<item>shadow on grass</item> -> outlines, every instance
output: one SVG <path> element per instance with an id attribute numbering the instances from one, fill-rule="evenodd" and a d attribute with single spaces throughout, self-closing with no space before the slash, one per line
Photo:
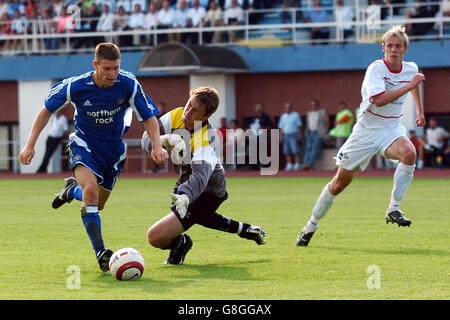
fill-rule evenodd
<path id="1" fill-rule="evenodd" d="M 212 264 L 201 265 L 189 264 L 183 265 L 183 268 L 190 270 L 197 271 L 196 275 L 191 273 L 185 275 L 181 274 L 177 275 L 181 278 L 194 279 L 211 279 L 234 280 L 261 280 L 261 279 L 253 277 L 246 267 L 239 265 L 243 265 L 247 266 L 253 264 L 266 263 L 271 261 L 267 259 L 261 259 L 257 260 L 251 261 L 246 260 L 235 263 L 233 265 L 219 264 L 214 263 Z M 171 267 L 177 267 L 176 265 Z"/>
<path id="2" fill-rule="evenodd" d="M 248 260 L 230 264 L 208 264 L 204 265 L 186 264 L 175 266 L 163 266 L 164 271 L 158 270 L 154 275 L 150 274 L 151 270 L 144 272 L 143 277 L 137 281 L 117 281 L 113 279 L 109 273 L 99 275 L 95 280 L 113 288 L 136 289 L 143 290 L 157 294 L 163 294 L 182 287 L 192 285 L 192 280 L 204 280 L 209 279 L 230 280 L 253 281 L 261 281 L 261 279 L 255 277 L 244 267 L 252 264 L 271 262 L 267 259 L 259 259 L 261 260 L 248 261 Z"/>
<path id="3" fill-rule="evenodd" d="M 450 251 L 418 248 L 401 248 L 379 249 L 368 248 L 342 247 L 319 246 L 315 246 L 315 248 L 323 249 L 332 250 L 346 251 L 347 253 L 356 252 L 360 252 L 372 254 L 404 255 L 408 255 L 439 256 L 450 256 Z"/>

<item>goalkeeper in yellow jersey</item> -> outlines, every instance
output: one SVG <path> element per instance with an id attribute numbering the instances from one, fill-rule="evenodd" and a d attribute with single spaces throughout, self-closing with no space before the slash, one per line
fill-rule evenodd
<path id="1" fill-rule="evenodd" d="M 171 155 L 175 170 L 179 175 L 172 196 L 172 212 L 168 214 L 150 227 L 147 234 L 149 243 L 154 247 L 171 251 L 165 264 L 182 264 L 186 255 L 191 248 L 193 243 L 190 237 L 185 233 L 192 225 L 197 224 L 213 229 L 230 233 L 235 233 L 244 238 L 255 241 L 259 245 L 264 244 L 265 231 L 260 227 L 233 220 L 215 212 L 218 208 L 228 197 L 226 189 L 226 179 L 224 169 L 214 147 L 214 143 L 220 143 L 215 131 L 207 120 L 216 111 L 219 105 L 219 97 L 217 91 L 210 87 L 200 87 L 190 91 L 190 96 L 184 108 L 177 108 L 167 113 L 159 119 L 160 125 L 161 142 L 164 147 L 171 150 Z M 142 140 L 142 146 L 147 152 L 151 152 L 151 142 L 145 131 Z"/>

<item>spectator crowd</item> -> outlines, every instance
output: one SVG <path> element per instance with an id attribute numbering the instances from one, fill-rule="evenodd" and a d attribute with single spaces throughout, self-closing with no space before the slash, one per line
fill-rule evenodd
<path id="1" fill-rule="evenodd" d="M 0 35 L 45 34 L 54 34 L 88 32 L 99 32 L 180 28 L 238 25 L 243 24 L 245 19 L 244 10 L 273 8 L 275 0 L 65 0 L 0 0 Z M 97 43 L 105 40 L 112 41 L 121 46 L 152 45 L 154 39 L 145 33 L 143 37 L 139 35 L 111 37 L 81 37 L 72 44 L 74 48 L 92 47 Z M 168 35 L 161 35 L 159 40 L 181 41 L 194 43 L 198 42 L 197 34 L 184 32 L 179 34 L 175 32 Z M 236 37 L 236 32 L 218 32 L 212 33 L 204 32 L 206 42 L 234 41 Z M 23 39 L 0 40 L 0 48 L 5 52 L 17 52 L 24 48 Z M 64 37 L 49 37 L 44 40 L 42 46 L 47 50 L 54 50 L 59 48 Z"/>
<path id="2" fill-rule="evenodd" d="M 154 38 L 144 32 L 147 30 L 177 28 L 232 26 L 241 25 L 245 23 L 256 24 L 261 20 L 264 14 L 256 9 L 275 9 L 279 11 L 281 23 L 301 22 L 324 23 L 332 21 L 339 22 L 336 32 L 337 38 L 344 43 L 354 34 L 353 22 L 357 14 L 352 1 L 336 0 L 0 0 L 0 35 L 45 34 L 53 34 L 142 30 L 142 35 L 131 35 L 99 37 L 80 37 L 71 44 L 76 49 L 93 46 L 97 43 L 105 40 L 112 41 L 121 46 L 154 45 Z M 437 15 L 450 16 L 448 0 L 441 0 L 442 4 L 426 0 L 416 0 L 414 6 L 400 7 L 408 0 L 367 0 L 366 20 L 373 19 L 374 23 L 391 15 L 402 15 L 407 18 L 416 18 L 433 17 Z M 202 33 L 204 43 L 233 42 L 239 37 L 240 33 L 232 30 L 210 32 L 206 31 Z M 188 43 L 198 43 L 198 32 L 189 33 L 185 31 L 159 35 L 157 41 L 180 41 Z M 327 44 L 330 38 L 330 27 L 314 27 L 309 30 L 313 44 Z M 4 54 L 20 52 L 24 46 L 24 39 L 0 40 L 0 47 Z M 55 50 L 61 47 L 66 40 L 62 37 L 48 37 L 38 43 L 39 49 Z M 406 25 L 409 35 L 425 35 L 434 27 L 432 22 Z"/>

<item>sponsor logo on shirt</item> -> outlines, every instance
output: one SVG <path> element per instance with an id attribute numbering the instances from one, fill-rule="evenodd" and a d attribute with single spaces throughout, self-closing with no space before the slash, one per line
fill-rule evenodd
<path id="1" fill-rule="evenodd" d="M 114 115 L 120 112 L 121 108 L 119 107 L 117 108 L 109 111 L 104 109 L 105 110 L 95 111 L 86 111 L 87 116 L 94 118 L 95 118 L 95 123 L 98 124 L 109 124 L 113 122 L 114 120 Z"/>

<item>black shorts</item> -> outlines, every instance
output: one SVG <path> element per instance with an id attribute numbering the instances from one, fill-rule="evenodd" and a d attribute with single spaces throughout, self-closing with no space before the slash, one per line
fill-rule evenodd
<path id="1" fill-rule="evenodd" d="M 186 232 L 192 225 L 203 222 L 206 216 L 210 215 L 215 213 L 219 206 L 228 198 L 227 192 L 223 197 L 219 197 L 213 194 L 209 193 L 203 193 L 195 200 L 189 204 L 187 212 L 184 218 L 182 219 L 176 209 L 175 205 L 171 205 L 171 209 L 177 217 L 181 223 Z"/>

